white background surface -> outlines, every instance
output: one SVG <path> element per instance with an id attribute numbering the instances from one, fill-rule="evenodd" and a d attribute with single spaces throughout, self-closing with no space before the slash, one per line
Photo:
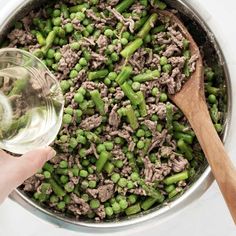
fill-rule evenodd
<path id="1" fill-rule="evenodd" d="M 161 224 L 154 224 L 143 227 L 136 227 L 133 229 L 115 233 L 115 235 L 133 235 L 140 236 L 144 234 L 163 236 L 185 236 L 189 235 L 194 236 L 232 236 L 236 234 L 236 230 L 218 188 L 214 183 L 208 191 L 199 199 L 176 216 Z M 235 0 L 216 1 L 214 0 L 187 0 L 193 5 L 200 9 L 200 13 L 205 19 L 212 29 L 224 50 L 234 86 L 235 85 L 236 75 L 236 29 L 235 25 L 236 21 L 236 4 Z M 0 236 L 49 236 L 54 235 L 61 236 L 90 235 L 92 234 L 76 233 L 61 229 L 43 222 L 29 213 L 19 206 L 9 200 L 7 200 L 0 208 Z M 0 20 L 10 5 L 20 0 L 9 0 L 7 4 L 5 0 L 0 0 Z M 236 152 L 233 138 L 227 147 L 230 155 L 236 165 Z"/>

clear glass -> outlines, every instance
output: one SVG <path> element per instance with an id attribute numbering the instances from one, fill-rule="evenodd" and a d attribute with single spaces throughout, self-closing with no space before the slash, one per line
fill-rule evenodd
<path id="1" fill-rule="evenodd" d="M 22 154 L 33 149 L 47 146 L 54 140 L 61 126 L 64 104 L 64 100 L 60 85 L 53 75 L 41 61 L 31 54 L 25 51 L 13 48 L 7 48 L 5 49 L 0 49 L 0 148 L 18 154 Z"/>

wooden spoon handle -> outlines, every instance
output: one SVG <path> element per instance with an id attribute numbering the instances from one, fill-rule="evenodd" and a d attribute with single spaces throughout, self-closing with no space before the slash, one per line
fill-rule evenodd
<path id="1" fill-rule="evenodd" d="M 226 152 L 222 143 L 212 123 L 204 98 L 200 96 L 194 103 L 190 102 L 190 103 L 195 105 L 187 108 L 188 112 L 185 113 L 192 127 L 195 132 L 199 142 L 206 157 L 216 180 L 220 188 L 231 214 L 235 224 L 236 224 L 236 171 L 229 157 Z M 191 109 L 191 112 L 188 111 Z"/>

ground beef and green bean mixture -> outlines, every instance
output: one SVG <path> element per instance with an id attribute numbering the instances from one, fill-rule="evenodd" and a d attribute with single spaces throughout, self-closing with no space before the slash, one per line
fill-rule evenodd
<path id="1" fill-rule="evenodd" d="M 166 9 L 165 3 L 156 0 L 152 1 L 118 0 L 107 1 L 103 0 L 69 0 L 55 3 L 36 10 L 15 24 L 15 28 L 9 34 L 5 46 L 22 48 L 31 52 L 40 57 L 60 82 L 65 98 L 65 106 L 62 127 L 53 145 L 58 154 L 55 158 L 47 163 L 36 175 L 25 181 L 21 188 L 43 206 L 72 216 L 100 220 L 127 215 L 131 215 L 144 211 L 178 195 L 187 187 L 189 182 L 202 165 L 204 158 L 194 133 L 181 111 L 168 99 L 168 95 L 178 92 L 194 70 L 197 57 L 190 53 L 188 40 L 184 38 L 176 25 L 171 25 L 167 19 L 159 16 L 153 9 Z M 223 99 L 222 90 L 218 85 L 214 71 L 208 66 L 205 70 L 206 91 L 207 99 L 212 119 L 218 132 L 222 131 L 222 122 L 223 118 L 219 103 Z"/>

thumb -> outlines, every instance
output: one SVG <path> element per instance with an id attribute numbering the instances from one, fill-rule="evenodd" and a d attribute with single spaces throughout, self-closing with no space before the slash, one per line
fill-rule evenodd
<path id="1" fill-rule="evenodd" d="M 0 203 L 4 200 L 13 189 L 17 187 L 21 184 L 28 178 L 30 177 L 37 172 L 37 170 L 41 168 L 44 164 L 47 161 L 56 155 L 56 152 L 50 147 L 40 149 L 29 152 L 22 156 L 18 158 L 13 157 L 2 152 L 0 153 L 3 158 L 4 158 L 2 164 L 2 170 L 0 173 Z"/>
<path id="2" fill-rule="evenodd" d="M 39 149 L 31 151 L 18 158 L 12 163 L 10 167 L 12 172 L 13 172 L 11 178 L 10 183 L 13 183 L 15 188 L 21 184 L 28 178 L 35 174 L 44 164 L 44 163 L 52 158 L 56 155 L 56 151 L 50 147 L 46 147 L 46 148 Z"/>
<path id="3" fill-rule="evenodd" d="M 49 160 L 56 155 L 56 151 L 50 147 L 40 149 L 31 151 L 25 154 L 17 160 L 16 167 L 16 175 L 17 179 L 20 184 L 26 179 L 30 177 L 38 171 L 43 166 L 45 162 Z"/>

